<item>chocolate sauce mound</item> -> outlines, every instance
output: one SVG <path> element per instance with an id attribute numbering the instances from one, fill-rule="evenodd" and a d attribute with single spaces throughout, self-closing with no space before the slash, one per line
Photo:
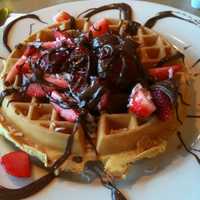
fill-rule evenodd
<path id="1" fill-rule="evenodd" d="M 142 78 L 141 70 L 138 67 L 139 58 L 136 52 L 138 44 L 128 37 L 122 37 L 122 36 L 109 33 L 104 35 L 93 39 L 92 43 L 95 54 L 97 58 L 97 69 L 98 77 L 103 80 L 107 83 L 107 87 L 113 90 L 124 91 L 129 89 L 133 87 L 133 86 L 138 80 Z"/>

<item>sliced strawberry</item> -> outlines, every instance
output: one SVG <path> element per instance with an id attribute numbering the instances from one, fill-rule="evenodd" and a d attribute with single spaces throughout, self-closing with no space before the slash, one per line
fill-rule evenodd
<path id="1" fill-rule="evenodd" d="M 79 116 L 79 112 L 73 109 L 65 109 L 59 106 L 60 105 L 53 102 L 51 102 L 55 109 L 61 117 L 62 117 L 66 120 L 70 122 L 75 122 Z M 51 95 L 53 99 L 60 101 L 64 101 L 63 100 L 62 96 L 55 91 L 53 91 Z"/>
<path id="2" fill-rule="evenodd" d="M 108 31 L 109 27 L 109 23 L 107 19 L 102 19 L 96 22 L 90 27 L 90 31 L 91 31 L 94 37 L 100 36 L 104 34 Z"/>
<path id="3" fill-rule="evenodd" d="M 31 173 L 31 168 L 29 156 L 27 153 L 20 151 L 15 151 L 17 152 L 12 152 L 5 155 L 1 158 L 1 163 L 4 167 L 7 173 L 13 176 L 20 177 L 30 177 Z"/>
<path id="4" fill-rule="evenodd" d="M 30 64 L 26 62 L 26 64 L 25 62 L 21 70 L 23 71 L 20 73 L 24 73 L 22 74 L 30 72 L 31 66 L 30 68 Z M 20 69 L 19 68 L 19 70 L 20 70 Z"/>
<path id="5" fill-rule="evenodd" d="M 152 68 L 148 70 L 149 73 L 154 79 L 159 80 L 165 80 L 172 77 L 170 77 L 170 76 L 181 70 L 182 66 L 178 64 L 177 65 L 165 66 L 157 68 Z"/>
<path id="6" fill-rule="evenodd" d="M 25 62 L 27 58 L 27 57 L 23 55 L 22 57 L 17 60 L 17 61 L 12 67 L 8 73 L 6 77 L 5 82 L 10 83 L 11 83 L 15 80 L 17 73 L 18 75 L 19 69 Z"/>
<path id="7" fill-rule="evenodd" d="M 28 46 L 24 52 L 24 56 L 28 57 L 29 56 L 35 53 L 37 50 L 34 46 Z"/>
<path id="8" fill-rule="evenodd" d="M 99 111 L 106 110 L 109 104 L 109 93 L 107 92 L 103 94 L 98 105 L 98 109 L 101 110 Z"/>
<path id="9" fill-rule="evenodd" d="M 138 117 L 141 118 L 145 118 L 150 116 L 156 109 L 156 108 L 152 100 L 151 93 L 147 90 L 140 84 L 137 84 L 133 89 L 130 98 L 129 107 L 129 111 L 133 113 Z"/>
<path id="10" fill-rule="evenodd" d="M 46 75 L 44 78 L 46 81 L 55 85 L 58 87 L 63 88 L 68 88 L 68 82 L 63 78 L 58 77 L 58 78 L 53 75 Z"/>
<path id="11" fill-rule="evenodd" d="M 53 91 L 53 88 L 51 87 L 46 86 L 36 83 L 31 83 L 28 87 L 26 91 L 26 94 L 31 97 L 42 97 L 46 96 L 47 93 Z"/>
<path id="12" fill-rule="evenodd" d="M 63 22 L 69 20 L 71 17 L 72 16 L 65 11 L 61 11 L 59 12 L 53 17 L 53 21 L 57 23 Z"/>
<path id="13" fill-rule="evenodd" d="M 5 82 L 10 83 L 12 83 L 15 79 L 17 74 L 20 73 L 25 73 L 27 70 L 27 66 L 29 65 L 25 64 L 26 61 L 27 61 L 27 57 L 30 56 L 36 52 L 36 49 L 34 47 L 30 46 L 28 46 L 24 53 L 17 61 L 12 67 L 8 73 L 6 77 Z M 24 63 L 25 65 L 24 67 Z"/>
<path id="14" fill-rule="evenodd" d="M 156 106 L 157 109 L 156 112 L 157 115 L 160 120 L 165 121 L 169 120 L 172 115 L 172 103 L 169 97 L 169 96 L 166 95 L 163 91 L 158 88 L 156 88 L 151 91 L 153 101 Z"/>
<path id="15" fill-rule="evenodd" d="M 45 49 L 49 49 L 58 48 L 61 46 L 61 42 L 59 41 L 47 41 L 49 42 L 44 42 L 40 45 Z"/>

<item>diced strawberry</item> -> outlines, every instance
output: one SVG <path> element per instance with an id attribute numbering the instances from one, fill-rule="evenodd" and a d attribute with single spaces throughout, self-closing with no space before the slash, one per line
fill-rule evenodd
<path id="1" fill-rule="evenodd" d="M 128 107 L 129 105 L 129 111 L 135 114 L 137 117 L 142 118 L 146 118 L 150 116 L 156 109 L 156 108 L 152 100 L 151 93 L 147 90 L 140 84 L 137 84 L 133 89 L 131 94 L 130 97 L 130 101 Z"/>
<path id="2" fill-rule="evenodd" d="M 94 37 L 100 36 L 104 34 L 108 31 L 109 27 L 109 23 L 107 19 L 102 19 L 96 22 L 90 27 L 90 31 L 91 31 Z"/>
<path id="3" fill-rule="evenodd" d="M 26 91 L 26 94 L 31 97 L 42 97 L 46 96 L 47 92 L 50 92 L 54 90 L 52 89 L 54 88 L 50 87 L 36 83 L 31 83 L 28 87 Z"/>
<path id="4" fill-rule="evenodd" d="M 154 79 L 159 80 L 165 80 L 169 78 L 173 78 L 171 76 L 177 72 L 181 70 L 182 66 L 178 64 L 177 65 L 165 66 L 157 68 L 152 68 L 148 70 L 150 76 L 151 75 Z"/>
<path id="5" fill-rule="evenodd" d="M 57 23 L 63 22 L 69 20 L 71 18 L 70 14 L 69 14 L 65 11 L 60 11 L 60 12 L 56 14 L 53 18 L 53 21 Z"/>
<path id="6" fill-rule="evenodd" d="M 31 173 L 31 168 L 29 156 L 27 153 L 20 151 L 15 151 L 17 152 L 12 152 L 5 155 L 1 158 L 1 163 L 4 167 L 7 173 L 13 176 L 20 177 L 30 177 Z"/>
<path id="7" fill-rule="evenodd" d="M 48 82 L 53 84 L 57 86 L 58 87 L 63 88 L 67 88 L 68 86 L 68 82 L 63 78 L 58 77 L 60 78 L 58 78 L 53 75 L 45 75 L 44 79 Z"/>
<path id="8" fill-rule="evenodd" d="M 61 117 L 62 117 L 66 120 L 70 122 L 75 122 L 79 116 L 79 112 L 73 109 L 65 109 L 59 106 L 60 105 L 53 102 L 50 103 L 54 106 L 55 109 Z M 63 100 L 62 96 L 55 91 L 53 91 L 51 95 L 53 99 L 60 101 L 64 101 Z"/>

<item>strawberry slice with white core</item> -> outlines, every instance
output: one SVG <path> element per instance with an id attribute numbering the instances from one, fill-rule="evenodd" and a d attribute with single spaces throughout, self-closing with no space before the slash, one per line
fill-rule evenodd
<path id="1" fill-rule="evenodd" d="M 152 100 L 151 93 L 140 84 L 137 84 L 133 89 L 131 95 L 130 94 L 130 99 L 128 107 L 129 107 L 129 111 L 133 113 L 138 117 L 141 118 L 146 118 L 150 116 L 156 109 L 156 108 Z"/>
<path id="2" fill-rule="evenodd" d="M 96 22 L 90 27 L 90 31 L 91 31 L 94 37 L 100 36 L 106 33 L 106 31 L 107 33 L 109 28 L 109 24 L 108 20 L 103 18 L 103 19 L 100 20 Z"/>
<path id="3" fill-rule="evenodd" d="M 53 20 L 55 23 L 59 23 L 64 22 L 70 19 L 71 17 L 72 16 L 65 11 L 61 11 L 59 12 L 54 16 L 53 15 Z"/>
<path id="4" fill-rule="evenodd" d="M 75 122 L 79 116 L 79 112 L 73 109 L 69 108 L 70 109 L 65 109 L 60 106 L 58 106 L 60 105 L 56 103 L 51 101 L 52 106 L 53 105 L 55 109 L 61 117 L 62 117 L 66 120 L 70 122 Z M 63 101 L 63 98 L 62 97 L 58 92 L 54 91 L 51 94 L 51 96 L 54 100 Z"/>
<path id="5" fill-rule="evenodd" d="M 27 153 L 21 151 L 17 151 L 15 152 L 11 152 L 1 157 L 0 162 L 4 167 L 7 173 L 13 176 L 18 177 L 30 177 L 31 173 L 31 166 L 29 156 Z"/>

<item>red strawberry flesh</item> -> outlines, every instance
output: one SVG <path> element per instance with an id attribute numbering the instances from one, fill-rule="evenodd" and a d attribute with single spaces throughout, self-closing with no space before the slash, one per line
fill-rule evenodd
<path id="1" fill-rule="evenodd" d="M 74 109 L 69 109 L 71 108 L 67 109 L 63 108 L 58 104 L 54 102 L 51 102 L 52 106 L 53 105 L 55 109 L 61 117 L 70 122 L 75 122 L 77 119 L 79 115 L 79 112 Z M 54 91 L 53 91 L 51 95 L 53 99 L 59 101 L 63 101 L 62 94 L 61 96 L 58 92 Z"/>
<path id="2" fill-rule="evenodd" d="M 152 89 L 152 93 L 151 91 L 153 101 L 156 106 L 157 110 L 156 111 L 157 115 L 160 120 L 165 121 L 169 120 L 172 115 L 172 104 L 169 97 L 162 91 L 157 88 L 153 90 Z"/>
<path id="3" fill-rule="evenodd" d="M 26 91 L 26 94 L 31 97 L 42 97 L 46 96 L 47 93 L 52 91 L 54 89 L 48 86 L 43 85 L 36 83 L 31 83 L 28 87 Z"/>
<path id="4" fill-rule="evenodd" d="M 102 19 L 100 20 L 95 23 L 90 27 L 90 31 L 91 31 L 94 37 L 100 36 L 104 34 L 108 31 L 109 27 L 109 23 L 107 19 Z"/>
<path id="5" fill-rule="evenodd" d="M 53 18 L 54 21 L 58 23 L 66 21 L 71 18 L 70 14 L 69 14 L 65 11 L 60 11 L 60 12 L 56 14 Z"/>
<path id="6" fill-rule="evenodd" d="M 20 151 L 15 151 L 17 152 L 12 152 L 5 155 L 1 158 L 1 163 L 4 167 L 7 173 L 13 176 L 20 177 L 30 177 L 31 173 L 31 168 L 29 156 L 27 153 Z"/>
<path id="7" fill-rule="evenodd" d="M 148 70 L 150 77 L 151 75 L 154 79 L 159 80 L 165 80 L 169 78 L 172 78 L 170 73 L 171 73 L 172 73 L 172 77 L 173 75 L 174 74 L 181 70 L 182 66 L 180 65 L 172 65 L 170 66 L 165 66 L 157 68 L 152 68 Z M 170 71 L 171 69 L 171 72 Z"/>
<path id="8" fill-rule="evenodd" d="M 151 95 L 149 91 L 144 88 L 143 88 L 141 84 L 137 84 L 133 89 L 130 98 L 129 107 L 129 111 L 135 114 L 137 117 L 142 118 L 146 118 L 150 116 L 156 109 L 155 105 L 154 104 L 151 99 Z"/>

